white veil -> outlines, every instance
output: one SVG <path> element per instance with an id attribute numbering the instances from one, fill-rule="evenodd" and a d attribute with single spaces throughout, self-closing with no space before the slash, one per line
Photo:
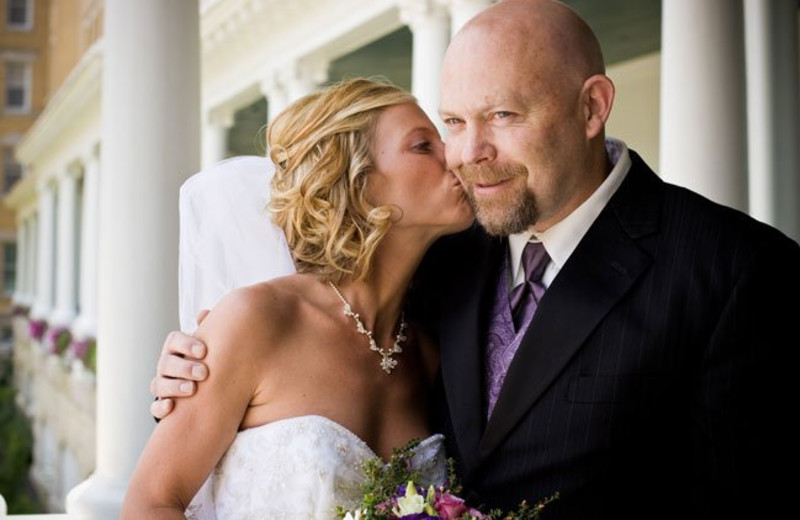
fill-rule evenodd
<path id="1" fill-rule="evenodd" d="M 193 175 L 181 186 L 179 200 L 180 222 L 179 271 L 179 302 L 181 331 L 191 333 L 197 328 L 196 316 L 202 309 L 211 309 L 222 296 L 233 289 L 295 272 L 284 234 L 271 220 L 266 207 L 269 197 L 269 185 L 274 169 L 270 159 L 254 156 L 240 156 L 218 162 Z"/>

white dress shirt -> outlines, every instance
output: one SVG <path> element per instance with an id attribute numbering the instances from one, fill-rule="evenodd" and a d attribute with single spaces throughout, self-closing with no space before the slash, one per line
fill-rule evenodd
<path id="1" fill-rule="evenodd" d="M 511 264 L 511 288 L 524 281 L 524 270 L 521 266 L 521 259 L 524 246 L 530 241 L 541 241 L 551 259 L 543 274 L 542 281 L 545 287 L 549 286 L 585 234 L 621 184 L 631 167 L 631 161 L 627 146 L 623 141 L 608 137 L 606 141 L 606 150 L 614 167 L 602 184 L 577 208 L 565 218 L 538 235 L 531 231 L 508 235 Z"/>

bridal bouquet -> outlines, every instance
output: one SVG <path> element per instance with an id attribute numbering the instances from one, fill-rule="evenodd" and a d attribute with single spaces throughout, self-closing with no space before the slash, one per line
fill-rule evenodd
<path id="1" fill-rule="evenodd" d="M 352 510 L 337 507 L 337 515 L 344 520 L 537 520 L 547 504 L 558 498 L 558 492 L 532 506 L 523 501 L 515 512 L 505 512 L 496 509 L 484 512 L 469 506 L 459 495 L 461 488 L 456 478 L 452 459 L 448 461 L 449 481 L 447 485 L 423 487 L 414 484 L 419 478 L 410 463 L 417 442 L 413 441 L 405 447 L 394 451 L 389 463 L 385 465 L 380 458 L 370 459 L 365 462 L 364 467 L 366 478 L 362 487 L 363 491 L 362 501 L 356 509 Z"/>

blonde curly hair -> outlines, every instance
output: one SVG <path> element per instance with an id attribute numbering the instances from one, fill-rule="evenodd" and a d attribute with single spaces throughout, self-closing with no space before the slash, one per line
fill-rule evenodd
<path id="1" fill-rule="evenodd" d="M 357 78 L 339 82 L 298 100 L 281 112 L 269 126 L 267 133 L 267 146 L 276 170 L 272 180 L 270 209 L 275 223 L 283 229 L 298 272 L 314 273 L 324 280 L 340 281 L 346 275 L 361 280 L 369 278 L 372 259 L 380 243 L 392 225 L 392 211 L 390 207 L 375 207 L 366 200 L 367 175 L 374 167 L 371 144 L 377 117 L 381 110 L 391 106 L 417 102 L 410 93 L 384 80 Z"/>

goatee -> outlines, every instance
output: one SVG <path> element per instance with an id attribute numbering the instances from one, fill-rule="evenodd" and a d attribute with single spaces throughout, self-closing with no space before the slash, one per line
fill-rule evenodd
<path id="1" fill-rule="evenodd" d="M 493 167 L 473 165 L 460 168 L 459 174 L 467 188 L 467 194 L 478 221 L 490 235 L 499 236 L 506 236 L 527 230 L 537 221 L 539 213 L 534 194 L 529 191 L 525 182 L 527 178 L 527 170 L 522 166 L 507 166 Z M 475 195 L 474 184 L 491 184 L 507 180 L 513 182 L 518 179 L 523 181 L 521 189 L 515 190 L 504 196 L 478 199 Z"/>

